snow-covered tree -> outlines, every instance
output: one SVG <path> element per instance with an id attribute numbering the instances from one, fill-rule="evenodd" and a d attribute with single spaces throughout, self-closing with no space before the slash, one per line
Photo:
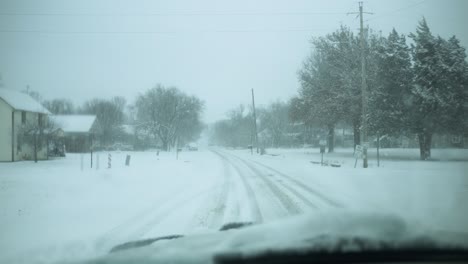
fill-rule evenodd
<path id="1" fill-rule="evenodd" d="M 361 110 L 360 69 L 360 54 L 358 38 L 356 38 L 349 28 L 341 27 L 340 29 L 324 37 L 314 39 L 312 42 L 314 49 L 312 55 L 307 58 L 302 68 L 299 72 L 299 79 L 301 86 L 299 93 L 299 99 L 296 103 L 293 113 L 296 113 L 295 119 L 301 116 L 305 122 L 313 123 L 317 123 L 328 129 L 328 148 L 331 153 L 334 148 L 334 131 L 336 123 L 341 120 L 347 120 L 355 126 L 356 139 L 359 139 L 359 133 Z"/>
<path id="2" fill-rule="evenodd" d="M 443 63 L 442 74 L 440 74 L 441 81 L 445 87 L 445 91 L 439 96 L 448 104 L 441 111 L 442 120 L 441 121 L 441 127 L 439 131 L 447 133 L 461 134 L 467 131 L 468 101 L 467 92 L 468 94 L 468 68 L 466 60 L 466 55 L 465 48 L 461 46 L 459 40 L 454 36 L 447 40 L 447 41 L 438 36 L 439 58 Z"/>
<path id="3" fill-rule="evenodd" d="M 373 77 L 369 79 L 369 110 L 368 114 L 369 118 L 369 126 L 370 132 L 376 135 L 398 135 L 405 131 L 406 127 L 406 111 L 408 108 L 404 100 L 409 96 L 412 83 L 412 74 L 410 48 L 406 43 L 406 39 L 404 35 L 399 35 L 394 28 L 387 38 L 380 38 L 370 42 L 378 42 L 372 50 L 372 56 L 369 57 L 369 67 Z"/>
<path id="4" fill-rule="evenodd" d="M 248 111 L 244 105 L 241 105 L 231 110 L 227 114 L 227 118 L 216 122 L 213 127 L 213 132 L 211 140 L 215 143 L 219 145 L 231 147 L 245 147 L 254 143 L 254 135 L 253 116 L 251 111 Z"/>
<path id="5" fill-rule="evenodd" d="M 85 102 L 79 112 L 83 114 L 89 114 L 96 115 L 97 120 L 100 130 L 100 142 L 105 145 L 107 145 L 115 142 L 119 136 L 123 133 L 121 126 L 124 120 L 124 116 L 123 109 L 112 100 L 96 99 L 98 98 Z"/>
<path id="6" fill-rule="evenodd" d="M 467 67 L 465 50 L 460 46 L 458 40 L 454 37 L 447 41 L 440 37 L 433 36 L 429 28 L 425 19 L 422 19 L 417 28 L 416 33 L 411 35 L 415 43 L 413 47 L 414 75 L 414 85 L 412 90 L 411 105 L 411 129 L 417 134 L 420 147 L 420 156 L 423 161 L 431 157 L 431 146 L 433 134 L 437 132 L 455 132 L 467 128 L 462 126 L 464 126 L 466 115 L 466 111 Z"/>
<path id="7" fill-rule="evenodd" d="M 468 69 L 465 50 L 454 36 L 448 40 L 432 35 L 424 18 L 417 28 L 416 33 L 409 36 L 415 41 L 409 49 L 404 35 L 399 35 L 395 29 L 385 38 L 368 31 L 364 54 L 367 66 L 365 79 L 368 87 L 368 110 L 366 115 L 371 135 L 399 135 L 410 132 L 416 133 L 420 144 L 421 159 L 425 160 L 430 157 L 431 142 L 433 133 L 460 133 L 467 130 L 468 101 L 467 96 Z M 361 49 L 358 40 L 346 26 L 330 34 L 313 40 L 313 54 L 308 57 L 299 73 L 300 88 L 298 97 L 292 99 L 290 113 L 292 120 L 317 125 L 328 128 L 329 142 L 333 142 L 334 125 L 341 121 L 353 125 L 355 144 L 359 144 L 362 114 L 361 77 Z M 330 145 L 328 149 L 332 150 L 334 146 Z"/>
<path id="8" fill-rule="evenodd" d="M 288 113 L 289 113 L 289 104 L 279 101 L 267 105 L 267 107 L 258 109 L 259 129 L 259 133 L 265 135 L 267 138 L 260 140 L 264 143 L 270 142 L 267 144 L 274 147 L 285 146 L 287 142 L 286 140 L 287 136 L 291 123 Z"/>

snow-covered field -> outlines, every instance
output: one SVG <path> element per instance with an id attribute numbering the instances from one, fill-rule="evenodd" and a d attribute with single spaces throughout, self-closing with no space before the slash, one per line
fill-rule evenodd
<path id="1" fill-rule="evenodd" d="M 128 241 L 165 235 L 212 232 L 226 223 L 242 221 L 265 222 L 298 214 L 319 214 L 328 210 L 348 209 L 358 211 L 375 211 L 398 214 L 438 229 L 452 231 L 468 231 L 468 150 L 433 150 L 433 161 L 418 161 L 418 150 L 385 149 L 381 151 L 382 162 L 378 168 L 372 150 L 369 169 L 355 168 L 351 149 L 338 149 L 334 154 L 326 154 L 323 159 L 342 165 L 338 168 L 318 165 L 309 161 L 321 161 L 318 149 L 268 149 L 268 155 L 251 155 L 249 151 L 213 148 L 192 152 L 181 152 L 177 161 L 175 153 L 135 152 L 112 152 L 112 168 L 107 168 L 107 152 L 94 156 L 94 168 L 90 168 L 90 154 L 84 155 L 82 168 L 80 154 L 69 154 L 66 158 L 39 162 L 0 163 L 0 261 L 30 262 L 43 260 L 47 262 L 66 259 L 82 259 L 104 254 L 117 244 Z M 131 154 L 130 166 L 124 166 L 126 154 Z M 99 155 L 99 169 L 96 159 Z"/>

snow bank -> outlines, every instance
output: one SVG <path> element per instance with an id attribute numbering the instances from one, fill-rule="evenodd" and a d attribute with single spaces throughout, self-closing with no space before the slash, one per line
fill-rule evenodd
<path id="1" fill-rule="evenodd" d="M 211 159 L 205 157 L 209 152 L 198 156 L 193 153 L 180 153 L 177 161 L 174 153 L 161 152 L 158 157 L 155 152 L 112 152 L 112 168 L 107 168 L 108 154 L 104 153 L 94 153 L 94 167 L 90 169 L 90 154 L 83 155 L 83 170 L 81 170 L 81 154 L 67 154 L 66 158 L 35 163 L 28 161 L 0 164 L 0 262 L 5 259 L 21 263 L 31 263 L 29 256 L 34 255 L 38 261 L 50 262 L 63 257 L 64 253 L 72 259 L 89 258 L 106 252 L 115 245 L 129 240 L 140 239 L 142 235 L 152 236 L 175 232 L 186 233 L 184 222 L 193 211 L 197 209 L 202 200 L 218 182 L 216 174 L 207 174 L 205 168 L 219 169 L 217 164 L 207 164 Z M 152 225 L 155 219 L 163 218 L 170 214 L 172 219 Z M 130 167 L 124 165 L 127 153 L 132 155 Z M 192 211 L 180 209 L 186 206 L 193 207 Z M 96 170 L 97 162 L 99 156 L 99 169 Z"/>

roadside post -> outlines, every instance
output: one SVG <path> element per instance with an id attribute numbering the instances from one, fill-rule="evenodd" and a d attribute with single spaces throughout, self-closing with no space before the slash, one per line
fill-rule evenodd
<path id="1" fill-rule="evenodd" d="M 365 168 L 369 167 L 368 166 L 368 153 L 369 145 L 370 147 L 369 141 L 366 141 L 362 143 L 362 158 L 366 165 Z"/>
<path id="2" fill-rule="evenodd" d="M 96 167 L 95 165 L 96 169 L 97 171 L 99 168 L 99 163 L 100 157 L 99 156 L 99 152 L 97 152 L 96 155 Z"/>
<path id="3" fill-rule="evenodd" d="M 80 166 L 82 172 L 84 168 L 84 156 L 81 152 L 80 157 Z"/>
<path id="4" fill-rule="evenodd" d="M 97 150 L 97 144 L 91 140 L 92 143 L 90 149 L 90 168 L 93 168 L 93 153 L 96 148 Z"/>
<path id="5" fill-rule="evenodd" d="M 125 165 L 128 166 L 130 165 L 130 160 L 131 156 L 130 155 L 126 155 L 126 158 Z"/>
<path id="6" fill-rule="evenodd" d="M 108 169 L 112 168 L 111 167 L 111 158 L 112 160 L 111 155 L 109 152 L 108 157 Z"/>
<path id="7" fill-rule="evenodd" d="M 326 140 L 320 140 L 319 143 L 320 147 L 321 159 L 321 166 L 323 166 L 323 156 L 325 152 Z"/>
<path id="8" fill-rule="evenodd" d="M 380 167 L 380 135 L 381 134 L 377 133 L 377 167 Z"/>
<path id="9" fill-rule="evenodd" d="M 179 144 L 179 137 L 177 137 L 176 140 L 176 160 L 178 160 L 179 154 L 179 149 L 180 151 Z"/>

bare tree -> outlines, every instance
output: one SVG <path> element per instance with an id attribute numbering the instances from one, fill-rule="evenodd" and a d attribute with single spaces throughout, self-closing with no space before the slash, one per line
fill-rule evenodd
<path id="1" fill-rule="evenodd" d="M 75 113 L 75 108 L 72 101 L 67 99 L 54 99 L 52 100 L 47 100 L 42 103 L 44 107 L 48 109 L 51 113 L 59 115 L 60 114 L 71 114 Z"/>
<path id="2" fill-rule="evenodd" d="M 174 87 L 167 88 L 158 84 L 155 88 L 149 90 L 144 94 L 139 96 L 136 103 L 137 111 L 137 124 L 138 128 L 144 130 L 158 138 L 161 142 L 163 149 L 168 150 L 174 145 L 176 141 L 185 142 L 196 139 L 200 135 L 202 127 L 201 119 L 201 115 L 203 108 L 203 102 L 199 99 L 193 96 L 189 96 Z"/>
<path id="3" fill-rule="evenodd" d="M 36 118 L 27 120 L 26 122 L 18 126 L 18 131 L 19 139 L 18 144 L 21 148 L 27 146 L 32 146 L 33 150 L 33 157 L 36 164 L 38 160 L 38 151 L 44 148 L 48 149 L 48 142 L 53 134 L 57 128 L 56 124 L 50 120 L 48 120 L 47 115 L 43 114 L 38 114 Z"/>
<path id="4" fill-rule="evenodd" d="M 245 147 L 249 145 L 253 145 L 254 130 L 252 124 L 252 112 L 245 109 L 244 105 L 241 105 L 227 112 L 227 119 L 221 120 L 214 124 L 211 139 L 214 143 L 225 146 L 232 147 Z"/>
<path id="5" fill-rule="evenodd" d="M 283 146 L 287 145 L 287 135 L 291 122 L 288 115 L 289 111 L 289 105 L 280 101 L 272 103 L 265 108 L 259 109 L 260 130 L 267 138 L 263 139 L 269 141 L 272 147 L 276 147 Z"/>
<path id="6" fill-rule="evenodd" d="M 124 113 L 125 101 L 123 98 L 115 100 L 120 97 L 115 97 L 112 100 L 94 99 L 86 102 L 80 110 L 79 112 L 85 114 L 91 114 L 96 115 L 99 126 L 101 131 L 100 136 L 100 141 L 104 144 L 110 144 L 116 141 L 116 140 L 122 133 L 122 128 L 121 126 L 124 120 Z"/>

